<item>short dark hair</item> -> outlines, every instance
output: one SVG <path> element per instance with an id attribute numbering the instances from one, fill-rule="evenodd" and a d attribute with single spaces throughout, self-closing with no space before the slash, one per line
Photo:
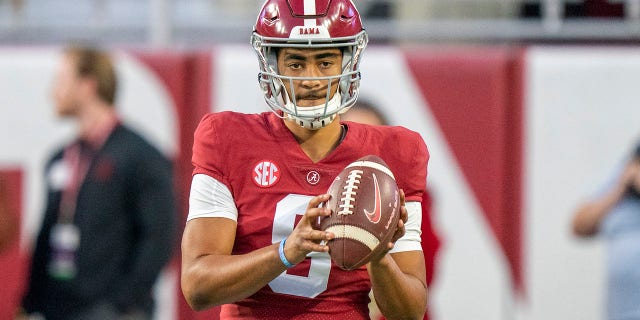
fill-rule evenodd
<path id="1" fill-rule="evenodd" d="M 67 46 L 64 53 L 73 58 L 76 66 L 76 71 L 78 76 L 91 78 L 95 79 L 97 86 L 97 94 L 102 100 L 110 105 L 114 105 L 117 87 L 117 78 L 111 57 L 107 52 L 94 47 L 78 45 Z"/>

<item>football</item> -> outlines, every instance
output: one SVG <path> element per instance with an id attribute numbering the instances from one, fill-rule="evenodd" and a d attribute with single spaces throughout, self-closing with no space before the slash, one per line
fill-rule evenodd
<path id="1" fill-rule="evenodd" d="M 327 191 L 332 197 L 324 204 L 332 210 L 331 215 L 322 219 L 319 226 L 321 230 L 328 231 L 335 234 L 335 238 L 327 242 L 330 256 L 336 265 L 345 270 L 354 270 L 369 262 L 371 258 L 385 251 L 396 229 L 400 214 L 399 210 L 400 204 L 399 191 L 393 174 L 386 164 L 379 156 L 369 155 L 359 159 L 345 167 L 334 180 Z"/>

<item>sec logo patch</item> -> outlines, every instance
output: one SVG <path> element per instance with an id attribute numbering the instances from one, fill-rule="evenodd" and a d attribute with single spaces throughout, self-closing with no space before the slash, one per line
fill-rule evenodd
<path id="1" fill-rule="evenodd" d="M 280 179 L 280 171 L 277 165 L 273 161 L 264 160 L 255 165 L 252 175 L 253 175 L 253 182 L 258 186 L 263 188 L 270 187 L 276 184 Z"/>

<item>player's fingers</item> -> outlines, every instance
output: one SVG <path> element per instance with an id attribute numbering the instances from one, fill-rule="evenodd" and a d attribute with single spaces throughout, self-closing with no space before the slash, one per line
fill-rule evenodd
<path id="1" fill-rule="evenodd" d="M 312 231 L 296 237 L 290 236 L 286 244 L 295 247 L 296 251 L 305 253 L 312 251 L 319 251 L 324 252 L 328 250 L 327 246 L 321 243 L 322 239 L 323 240 L 327 241 L 333 238 L 333 234 L 327 232 L 319 231 Z"/>
<path id="2" fill-rule="evenodd" d="M 312 230 L 306 233 L 305 232 L 304 238 L 308 240 L 315 241 L 319 241 L 323 240 L 327 241 L 332 239 L 334 238 L 334 234 L 333 233 L 319 230 Z"/>
<path id="3" fill-rule="evenodd" d="M 329 200 L 330 196 L 329 194 L 322 194 L 312 198 L 309 202 L 307 209 L 316 208 L 320 206 L 320 204 Z"/>
<path id="4" fill-rule="evenodd" d="M 284 249 L 286 257 L 288 258 L 290 262 L 296 264 L 304 260 L 308 253 L 313 252 L 328 252 L 328 247 L 322 242 L 318 240 L 317 242 L 311 241 L 302 237 L 298 234 L 292 233 L 287 239 Z"/>
<path id="5" fill-rule="evenodd" d="M 303 218 L 298 224 L 294 230 L 289 237 L 295 246 L 303 250 L 305 249 L 304 242 L 312 242 L 319 243 L 322 241 L 327 241 L 332 239 L 336 236 L 333 233 L 325 231 L 319 230 L 314 225 L 308 226 L 310 225 L 304 223 L 305 220 Z M 320 210 L 319 208 L 309 209 L 312 210 Z"/>
<path id="6" fill-rule="evenodd" d="M 324 207 L 322 208 L 310 208 L 306 211 L 304 216 L 306 221 L 307 222 L 312 225 L 318 222 L 319 218 L 326 217 L 330 215 L 332 211 L 328 208 Z"/>
<path id="7" fill-rule="evenodd" d="M 327 202 L 331 196 L 327 194 L 323 194 L 315 197 L 311 199 L 309 203 L 303 219 L 301 222 L 304 225 L 311 225 L 313 229 L 318 229 L 322 218 L 331 215 L 331 210 L 325 206 L 327 205 L 320 205 Z"/>
<path id="8" fill-rule="evenodd" d="M 329 251 L 329 247 L 328 246 L 324 244 L 311 242 L 307 242 L 305 245 L 305 250 L 312 252 L 327 252 Z"/>
<path id="9" fill-rule="evenodd" d="M 403 206 L 405 205 L 406 197 L 405 199 L 405 194 L 403 189 L 401 189 L 399 190 L 400 198 L 400 205 Z"/>
<path id="10" fill-rule="evenodd" d="M 398 222 L 398 226 L 394 235 L 392 238 L 392 242 L 394 242 L 394 243 L 403 236 L 404 236 L 405 232 L 405 225 L 403 220 L 399 220 Z"/>
<path id="11" fill-rule="evenodd" d="M 408 220 L 408 211 L 406 207 L 406 206 L 403 205 L 400 209 L 400 219 L 398 220 L 405 222 Z"/>

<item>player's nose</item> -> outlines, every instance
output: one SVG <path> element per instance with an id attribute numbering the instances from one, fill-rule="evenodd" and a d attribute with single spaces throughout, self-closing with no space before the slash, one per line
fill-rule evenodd
<path id="1" fill-rule="evenodd" d="M 319 78 L 323 76 L 320 70 L 317 66 L 312 66 L 305 69 L 305 73 L 302 75 L 305 79 L 302 80 L 301 85 L 305 87 L 314 87 L 319 86 L 322 82 L 323 81 Z"/>

